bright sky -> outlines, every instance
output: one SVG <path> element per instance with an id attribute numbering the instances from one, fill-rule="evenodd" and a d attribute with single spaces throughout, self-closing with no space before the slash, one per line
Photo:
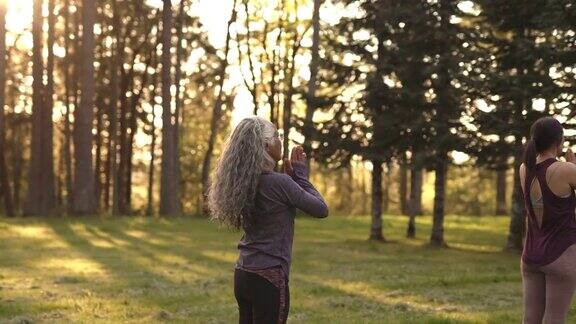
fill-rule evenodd
<path id="1" fill-rule="evenodd" d="M 1 1 L 7 1 L 7 15 L 6 20 L 8 30 L 13 31 L 21 31 L 30 26 L 32 22 L 32 0 L 14 1 L 0 0 Z"/>
<path id="2" fill-rule="evenodd" d="M 226 30 L 227 24 L 231 14 L 233 4 L 233 0 L 198 0 L 193 2 L 191 10 L 194 14 L 198 14 L 212 44 L 219 49 L 225 47 Z M 232 126 L 236 125 L 241 119 L 252 115 L 253 109 L 251 94 L 244 85 L 241 72 L 241 68 L 235 64 L 231 64 L 227 69 L 228 76 L 224 87 L 228 90 L 236 87 L 236 96 L 234 102 L 234 110 L 232 113 Z M 232 46 L 229 58 L 231 63 L 238 57 L 236 46 Z M 156 7 L 162 7 L 162 0 L 146 0 L 147 4 Z M 269 112 L 262 109 L 258 113 L 264 116 Z M 261 0 L 262 4 L 272 3 L 272 0 Z M 180 0 L 175 0 L 172 4 L 178 4 Z M 304 17 L 304 12 L 300 17 Z M 234 25 L 232 31 L 234 34 Z"/>

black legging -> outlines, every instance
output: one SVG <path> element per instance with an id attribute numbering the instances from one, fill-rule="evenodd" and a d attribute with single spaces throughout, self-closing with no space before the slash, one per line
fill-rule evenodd
<path id="1" fill-rule="evenodd" d="M 281 310 L 281 291 L 276 286 L 266 279 L 255 273 L 236 269 L 234 281 L 234 292 L 239 308 L 239 324 L 259 324 L 286 323 L 289 307 L 289 295 L 288 284 L 285 285 L 284 300 L 284 308 Z"/>

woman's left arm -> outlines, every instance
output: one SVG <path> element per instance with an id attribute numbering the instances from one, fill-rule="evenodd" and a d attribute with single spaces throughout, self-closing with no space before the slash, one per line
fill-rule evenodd
<path id="1" fill-rule="evenodd" d="M 324 218 L 328 216 L 328 207 L 324 200 L 320 194 L 309 181 L 305 180 L 305 181 L 300 180 L 297 182 L 293 179 L 286 177 L 286 181 L 282 184 L 282 189 L 288 203 L 309 215 L 316 218 Z"/>
<path id="2" fill-rule="evenodd" d="M 292 150 L 290 159 L 284 159 L 285 172 L 291 177 L 291 182 L 289 178 L 284 185 L 285 193 L 290 204 L 310 215 L 319 218 L 324 218 L 328 216 L 328 208 L 326 203 L 321 195 L 310 182 L 308 179 L 309 174 L 306 165 L 306 156 L 301 146 L 297 146 Z"/>

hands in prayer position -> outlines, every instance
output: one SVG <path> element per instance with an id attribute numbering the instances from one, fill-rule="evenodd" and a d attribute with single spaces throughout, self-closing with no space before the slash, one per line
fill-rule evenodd
<path id="1" fill-rule="evenodd" d="M 306 154 L 303 149 L 302 146 L 297 146 L 292 149 L 291 153 L 290 158 L 284 158 L 284 172 L 292 177 L 293 173 L 293 165 L 296 164 L 301 163 L 299 164 L 305 165 L 306 161 Z"/>

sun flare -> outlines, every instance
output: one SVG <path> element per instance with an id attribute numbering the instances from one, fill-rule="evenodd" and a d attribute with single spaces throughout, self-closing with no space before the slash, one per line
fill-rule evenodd
<path id="1" fill-rule="evenodd" d="M 11 1 L 5 0 L 0 0 L 1 1 L 5 1 L 7 6 L 6 21 L 6 27 L 9 32 L 19 33 L 31 27 L 32 19 L 32 1 L 30 0 Z"/>

